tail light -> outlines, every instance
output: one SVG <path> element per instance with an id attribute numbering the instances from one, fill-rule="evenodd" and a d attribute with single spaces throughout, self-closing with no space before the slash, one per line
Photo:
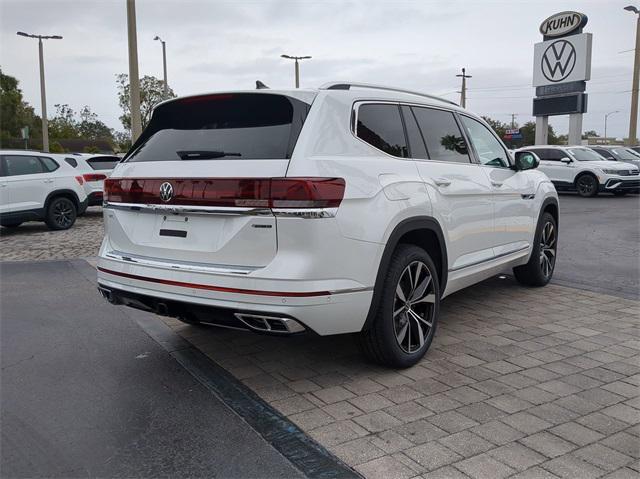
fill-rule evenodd
<path id="1" fill-rule="evenodd" d="M 84 174 L 82 176 L 84 180 L 84 181 L 89 182 L 105 180 L 107 176 L 103 174 Z"/>
<path id="2" fill-rule="evenodd" d="M 242 207 L 284 208 L 333 208 L 339 206 L 343 198 L 346 184 L 343 178 L 317 178 L 221 178 L 199 179 L 105 179 L 105 201 L 110 202 L 181 205 L 194 206 Z M 171 183 L 173 195 L 167 202 L 160 199 L 160 188 L 163 183 Z"/>
<path id="3" fill-rule="evenodd" d="M 76 181 L 81 185 L 85 184 L 84 183 L 84 180 L 82 176 L 75 176 Z"/>

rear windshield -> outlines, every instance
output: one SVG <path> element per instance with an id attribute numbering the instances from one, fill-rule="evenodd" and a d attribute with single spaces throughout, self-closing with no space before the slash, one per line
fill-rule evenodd
<path id="1" fill-rule="evenodd" d="M 87 162 L 93 170 L 110 170 L 114 169 L 116 165 L 120 162 L 120 158 L 113 156 L 102 156 L 88 159 Z"/>
<path id="2" fill-rule="evenodd" d="M 133 162 L 146 161 L 199 160 L 222 158 L 235 160 L 258 159 L 289 159 L 291 155 L 310 106 L 302 101 L 281 95 L 271 94 L 242 93 L 238 94 L 221 94 L 185 98 L 159 106 L 155 111 L 149 124 L 125 160 Z"/>

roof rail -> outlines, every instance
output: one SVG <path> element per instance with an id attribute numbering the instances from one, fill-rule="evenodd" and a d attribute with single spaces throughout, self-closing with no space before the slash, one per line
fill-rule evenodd
<path id="1" fill-rule="evenodd" d="M 458 104 L 450 100 L 442 98 L 437 96 L 415 91 L 397 88 L 366 83 L 348 82 L 330 82 L 320 86 L 320 89 L 325 90 L 348 90 L 352 87 L 365 88 L 380 90 L 397 92 L 410 94 L 425 97 L 458 106 Z"/>

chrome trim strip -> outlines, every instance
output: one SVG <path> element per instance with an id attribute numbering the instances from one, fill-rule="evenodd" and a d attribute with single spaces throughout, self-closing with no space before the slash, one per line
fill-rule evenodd
<path id="1" fill-rule="evenodd" d="M 451 269 L 448 270 L 449 273 L 458 271 L 467 268 L 489 262 L 506 256 L 521 252 L 528 250 L 530 245 L 525 246 L 516 250 L 503 253 L 496 255 L 491 258 L 474 262 L 470 264 Z"/>
<path id="2" fill-rule="evenodd" d="M 111 203 L 106 200 L 103 204 L 103 208 L 112 209 L 129 210 L 145 212 L 159 212 L 189 214 L 233 215 L 248 215 L 271 216 L 273 212 L 268 208 L 244 207 L 222 207 L 200 206 L 178 205 L 145 204 L 129 203 Z"/>
<path id="3" fill-rule="evenodd" d="M 260 268 L 252 267 L 217 265 L 208 265 L 204 263 L 190 262 L 186 261 L 177 263 L 164 261 L 160 259 L 137 255 L 133 255 L 118 251 L 110 251 L 104 254 L 105 258 L 128 263 L 133 263 L 142 266 L 189 272 L 224 274 L 239 274 L 246 275 Z"/>
<path id="4" fill-rule="evenodd" d="M 373 291 L 374 287 L 361 287 L 359 288 L 350 288 L 338 290 L 331 290 L 329 291 L 332 295 L 339 294 L 353 293 L 360 292 Z"/>
<path id="5" fill-rule="evenodd" d="M 304 208 L 298 209 L 290 208 L 284 209 L 273 208 L 272 211 L 275 216 L 280 217 L 292 217 L 308 219 L 334 218 L 336 216 L 338 208 Z"/>
<path id="6" fill-rule="evenodd" d="M 103 208 L 111 209 L 132 211 L 169 213 L 180 214 L 202 214 L 228 216 L 242 215 L 243 216 L 266 216 L 293 217 L 311 219 L 334 218 L 337 213 L 337 208 L 279 208 L 233 207 L 221 207 L 174 205 L 148 204 L 126 203 L 117 203 L 103 202 Z"/>

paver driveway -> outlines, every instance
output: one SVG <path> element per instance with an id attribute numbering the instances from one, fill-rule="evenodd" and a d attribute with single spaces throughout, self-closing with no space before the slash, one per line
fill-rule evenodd
<path id="1" fill-rule="evenodd" d="M 638 302 L 556 285 L 538 289 L 523 288 L 508 278 L 491 280 L 445 299 L 441 319 L 432 348 L 420 365 L 399 372 L 364 363 L 351 336 L 277 338 L 206 327 L 194 327 L 166 318 L 169 325 L 245 383 L 324 446 L 368 478 L 457 477 L 487 478 L 518 477 L 638 477 L 640 433 L 640 351 Z"/>

